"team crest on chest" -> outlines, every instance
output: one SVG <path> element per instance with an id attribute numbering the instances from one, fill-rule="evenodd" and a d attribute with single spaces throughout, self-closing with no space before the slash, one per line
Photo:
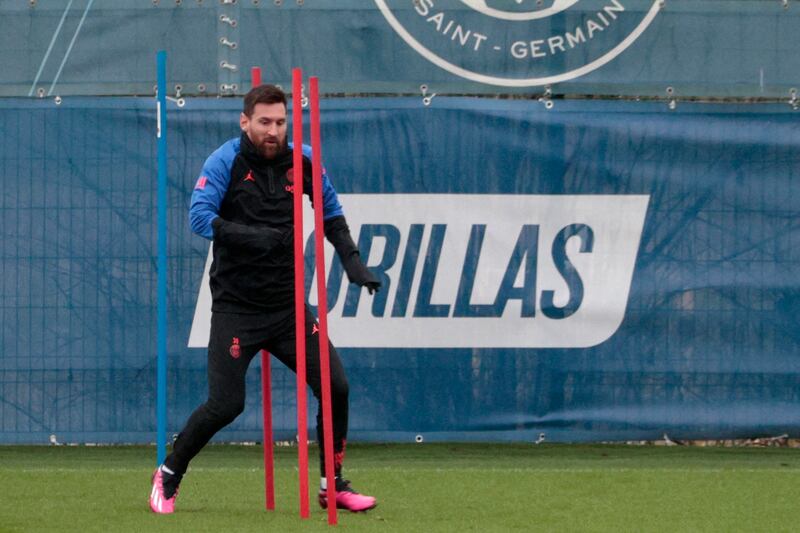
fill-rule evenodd
<path id="1" fill-rule="evenodd" d="M 285 175 L 286 180 L 288 183 L 284 188 L 287 192 L 292 193 L 294 192 L 294 171 L 293 167 L 288 169 Z"/>

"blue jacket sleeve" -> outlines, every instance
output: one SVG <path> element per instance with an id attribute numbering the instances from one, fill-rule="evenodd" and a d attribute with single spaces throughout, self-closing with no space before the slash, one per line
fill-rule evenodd
<path id="1" fill-rule="evenodd" d="M 328 220 L 332 218 L 345 215 L 343 209 L 338 199 L 338 196 L 331 182 L 323 164 L 322 186 L 323 208 L 323 219 Z M 310 159 L 312 158 L 312 150 L 310 146 L 303 144 L 303 154 Z"/>
<path id="2" fill-rule="evenodd" d="M 212 226 L 214 219 L 218 217 L 219 209 L 227 191 L 230 181 L 230 175 L 232 164 L 238 150 L 239 139 L 235 139 L 227 142 L 210 155 L 204 164 L 200 176 L 197 181 L 192 195 L 189 213 L 190 226 L 193 232 L 207 239 L 212 240 L 214 234 Z"/>

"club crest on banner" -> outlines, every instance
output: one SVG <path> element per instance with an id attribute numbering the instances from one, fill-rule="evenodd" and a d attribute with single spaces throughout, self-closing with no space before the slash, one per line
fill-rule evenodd
<path id="1" fill-rule="evenodd" d="M 531 87 L 548 85 L 575 79 L 596 70 L 614 59 L 627 49 L 642 35 L 658 14 L 663 0 L 373 0 L 395 32 L 421 56 L 448 72 L 475 82 L 505 87 Z"/>

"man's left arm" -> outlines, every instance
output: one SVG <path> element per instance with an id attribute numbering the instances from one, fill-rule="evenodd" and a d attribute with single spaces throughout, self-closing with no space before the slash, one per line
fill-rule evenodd
<path id="1" fill-rule="evenodd" d="M 334 247 L 341 260 L 349 281 L 367 289 L 370 294 L 378 291 L 382 284 L 373 273 L 369 270 L 361 259 L 359 250 L 352 238 L 344 213 L 336 192 L 326 172 L 323 169 L 322 185 L 324 232 L 327 239 Z"/>
<path id="2" fill-rule="evenodd" d="M 326 238 L 332 243 L 338 254 L 350 282 L 366 288 L 371 295 L 382 287 L 380 282 L 361 260 L 359 251 L 350 234 L 346 220 L 343 214 L 324 221 L 324 229 Z"/>

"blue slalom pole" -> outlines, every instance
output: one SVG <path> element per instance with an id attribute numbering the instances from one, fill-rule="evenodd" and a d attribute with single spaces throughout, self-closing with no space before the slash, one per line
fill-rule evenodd
<path id="1" fill-rule="evenodd" d="M 167 287 L 166 283 L 167 271 L 167 234 L 167 143 L 166 116 L 167 112 L 166 97 L 166 51 L 162 50 L 157 52 L 157 73 L 158 81 L 157 114 L 158 176 L 157 199 L 157 374 L 157 464 L 162 464 L 166 456 L 166 434 L 167 416 L 166 407 L 167 393 Z"/>

